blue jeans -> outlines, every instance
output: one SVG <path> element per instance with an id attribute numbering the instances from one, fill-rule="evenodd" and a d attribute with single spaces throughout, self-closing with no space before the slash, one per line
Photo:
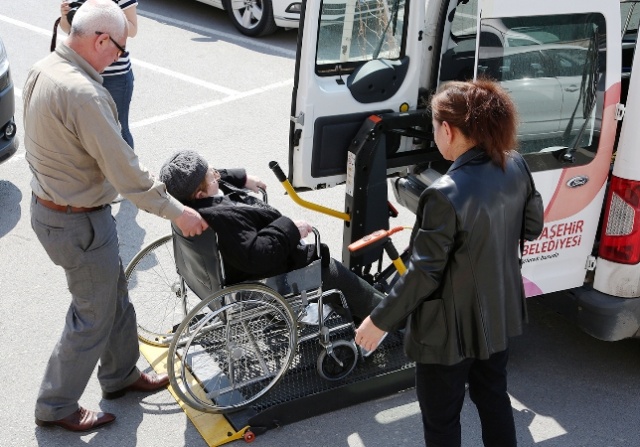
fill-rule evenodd
<path id="1" fill-rule="evenodd" d="M 134 146 L 133 138 L 129 128 L 129 110 L 133 92 L 134 80 L 133 70 L 129 70 L 128 72 L 120 75 L 108 76 L 103 76 L 103 85 L 110 93 L 116 105 L 118 116 L 121 126 L 121 133 L 123 138 L 133 150 Z"/>

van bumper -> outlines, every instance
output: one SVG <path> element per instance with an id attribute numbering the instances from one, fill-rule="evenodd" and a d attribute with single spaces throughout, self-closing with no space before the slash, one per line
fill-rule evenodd
<path id="1" fill-rule="evenodd" d="M 15 137 L 8 141 L 1 137 L 0 138 L 0 164 L 1 164 L 15 154 L 19 146 L 19 141 L 17 135 Z"/>
<path id="2" fill-rule="evenodd" d="M 537 297 L 542 303 L 558 312 L 573 322 L 585 332 L 598 339 L 606 341 L 616 341 L 629 338 L 640 338 L 640 297 L 632 298 L 620 298 L 594 290 L 591 286 L 586 285 L 581 287 L 557 293 Z"/>

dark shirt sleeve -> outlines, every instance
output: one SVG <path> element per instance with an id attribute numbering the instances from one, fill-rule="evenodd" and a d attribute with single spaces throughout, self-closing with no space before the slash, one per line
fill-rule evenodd
<path id="1" fill-rule="evenodd" d="M 524 238 L 529 241 L 531 241 L 539 237 L 542 232 L 544 224 L 544 206 L 540 194 L 534 189 L 528 198 L 525 206 L 524 221 Z"/>
<path id="2" fill-rule="evenodd" d="M 240 211 L 232 210 L 222 218 L 218 217 L 211 222 L 218 236 L 218 241 L 224 262 L 254 278 L 260 278 L 277 274 L 306 265 L 313 258 L 313 245 L 300 245 L 300 232 L 292 220 L 284 216 L 279 217 L 263 227 L 258 229 L 251 221 L 233 215 Z"/>
<path id="3" fill-rule="evenodd" d="M 435 298 L 431 295 L 439 286 L 451 252 L 453 248 L 456 231 L 456 214 L 452 205 L 442 192 L 434 188 L 430 188 L 425 191 L 421 201 L 425 204 L 421 212 L 422 218 L 417 224 L 419 228 L 414 231 L 414 238 L 412 242 L 412 253 L 407 266 L 407 271 L 398 281 L 389 294 L 371 313 L 371 318 L 375 325 L 386 332 L 396 329 L 423 301 Z"/>
<path id="4" fill-rule="evenodd" d="M 526 161 L 521 155 L 516 153 L 514 156 L 516 163 L 522 168 L 526 174 L 528 182 L 528 193 L 525 204 L 524 209 L 523 235 L 525 240 L 531 241 L 537 238 L 542 232 L 544 224 L 544 206 L 541 195 L 537 191 L 533 177 L 529 167 Z"/>
<path id="5" fill-rule="evenodd" d="M 224 169 L 218 170 L 221 176 L 221 180 L 230 184 L 238 188 L 244 188 L 246 182 L 247 176 L 245 169 L 237 168 L 239 169 Z"/>

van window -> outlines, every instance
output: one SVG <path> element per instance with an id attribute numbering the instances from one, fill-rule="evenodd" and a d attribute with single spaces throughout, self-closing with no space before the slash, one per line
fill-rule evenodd
<path id="1" fill-rule="evenodd" d="M 320 75 L 332 75 L 352 72 L 355 67 L 367 61 L 383 58 L 392 60 L 401 58 L 404 54 L 404 18 L 406 13 L 405 0 L 322 0 L 316 59 L 316 73 Z"/>
<path id="2" fill-rule="evenodd" d="M 520 152 L 538 158 L 534 164 L 538 170 L 589 163 L 595 155 L 598 145 L 602 119 L 606 66 L 606 29 L 604 17 L 600 14 L 574 14 L 568 15 L 481 19 L 477 76 L 495 79 L 509 92 L 517 107 L 519 115 L 518 139 Z M 442 55 L 439 82 L 473 79 L 474 74 L 477 26 L 472 19 L 476 15 L 477 1 L 470 1 L 457 7 L 453 16 L 449 48 Z"/>
<path id="3" fill-rule="evenodd" d="M 566 16 L 543 16 L 482 20 L 478 60 L 478 76 L 488 77 L 500 82 L 513 98 L 518 109 L 520 123 L 518 132 L 521 154 L 545 154 L 543 159 L 550 159 L 551 168 L 555 164 L 548 154 L 554 155 L 559 163 L 588 164 L 594 156 L 598 145 L 602 118 L 605 74 L 606 46 L 605 42 L 606 32 L 604 17 L 598 13 Z M 493 38 L 486 44 L 484 38 L 485 30 L 505 37 L 502 47 L 496 48 Z M 515 34 L 522 36 L 520 40 L 528 40 L 528 45 L 512 45 L 508 37 Z"/>

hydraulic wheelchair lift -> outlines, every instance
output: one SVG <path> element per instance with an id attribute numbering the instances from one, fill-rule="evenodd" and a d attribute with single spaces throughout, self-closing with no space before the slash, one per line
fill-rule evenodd
<path id="1" fill-rule="evenodd" d="M 269 429 L 399 392 L 414 386 L 414 364 L 404 356 L 402 334 L 391 333 L 371 356 L 360 360 L 355 368 L 348 376 L 336 381 L 324 380 L 316 370 L 316 358 L 322 347 L 316 343 L 307 345 L 299 352 L 300 364 L 287 372 L 279 382 L 267 393 L 241 410 L 224 414 L 225 421 L 217 432 L 207 436 L 194 418 L 190 416 L 210 445 L 221 445 L 234 440 L 243 438 L 247 441 Z M 303 206 L 344 220 L 343 251 L 342 256 L 344 264 L 358 275 L 384 288 L 395 267 L 390 267 L 373 275 L 370 270 L 373 263 L 381 263 L 385 243 L 371 244 L 370 249 L 352 253 L 348 246 L 377 230 L 389 230 L 389 217 L 394 217 L 397 213 L 387 200 L 387 168 L 407 163 L 407 156 L 395 154 L 393 147 L 401 135 L 427 139 L 426 134 L 419 129 L 426 121 L 424 110 L 407 113 L 390 113 L 371 116 L 364 122 L 348 149 L 345 212 L 336 211 L 305 201 L 299 197 L 276 162 L 271 162 L 270 166 L 293 200 Z"/>
<path id="2" fill-rule="evenodd" d="M 373 115 L 366 119 L 351 143 L 347 153 L 347 180 L 345 196 L 345 211 L 341 213 L 302 200 L 293 189 L 277 163 L 271 161 L 270 166 L 293 200 L 303 206 L 340 218 L 344 221 L 342 261 L 355 273 L 371 282 L 385 281 L 385 277 L 395 270 L 395 266 L 375 275 L 371 274 L 370 266 L 382 259 L 384 246 L 378 243 L 370 250 L 354 253 L 347 248 L 353 243 L 378 230 L 389 230 L 389 218 L 397 216 L 397 212 L 388 201 L 387 174 L 388 168 L 407 164 L 408 159 L 425 160 L 426 151 L 416 151 L 409 155 L 396 154 L 395 149 L 401 135 L 427 140 L 431 137 L 421 129 L 428 119 L 424 110 L 414 112 Z M 313 370 L 293 377 L 289 374 L 256 405 L 243 411 L 226 415 L 231 424 L 239 426 L 249 425 L 254 432 L 258 433 L 264 430 L 381 397 L 414 387 L 414 364 L 404 356 L 402 334 L 394 333 L 389 335 L 373 355 L 360 362 L 350 375 L 338 382 L 325 381 Z"/>

